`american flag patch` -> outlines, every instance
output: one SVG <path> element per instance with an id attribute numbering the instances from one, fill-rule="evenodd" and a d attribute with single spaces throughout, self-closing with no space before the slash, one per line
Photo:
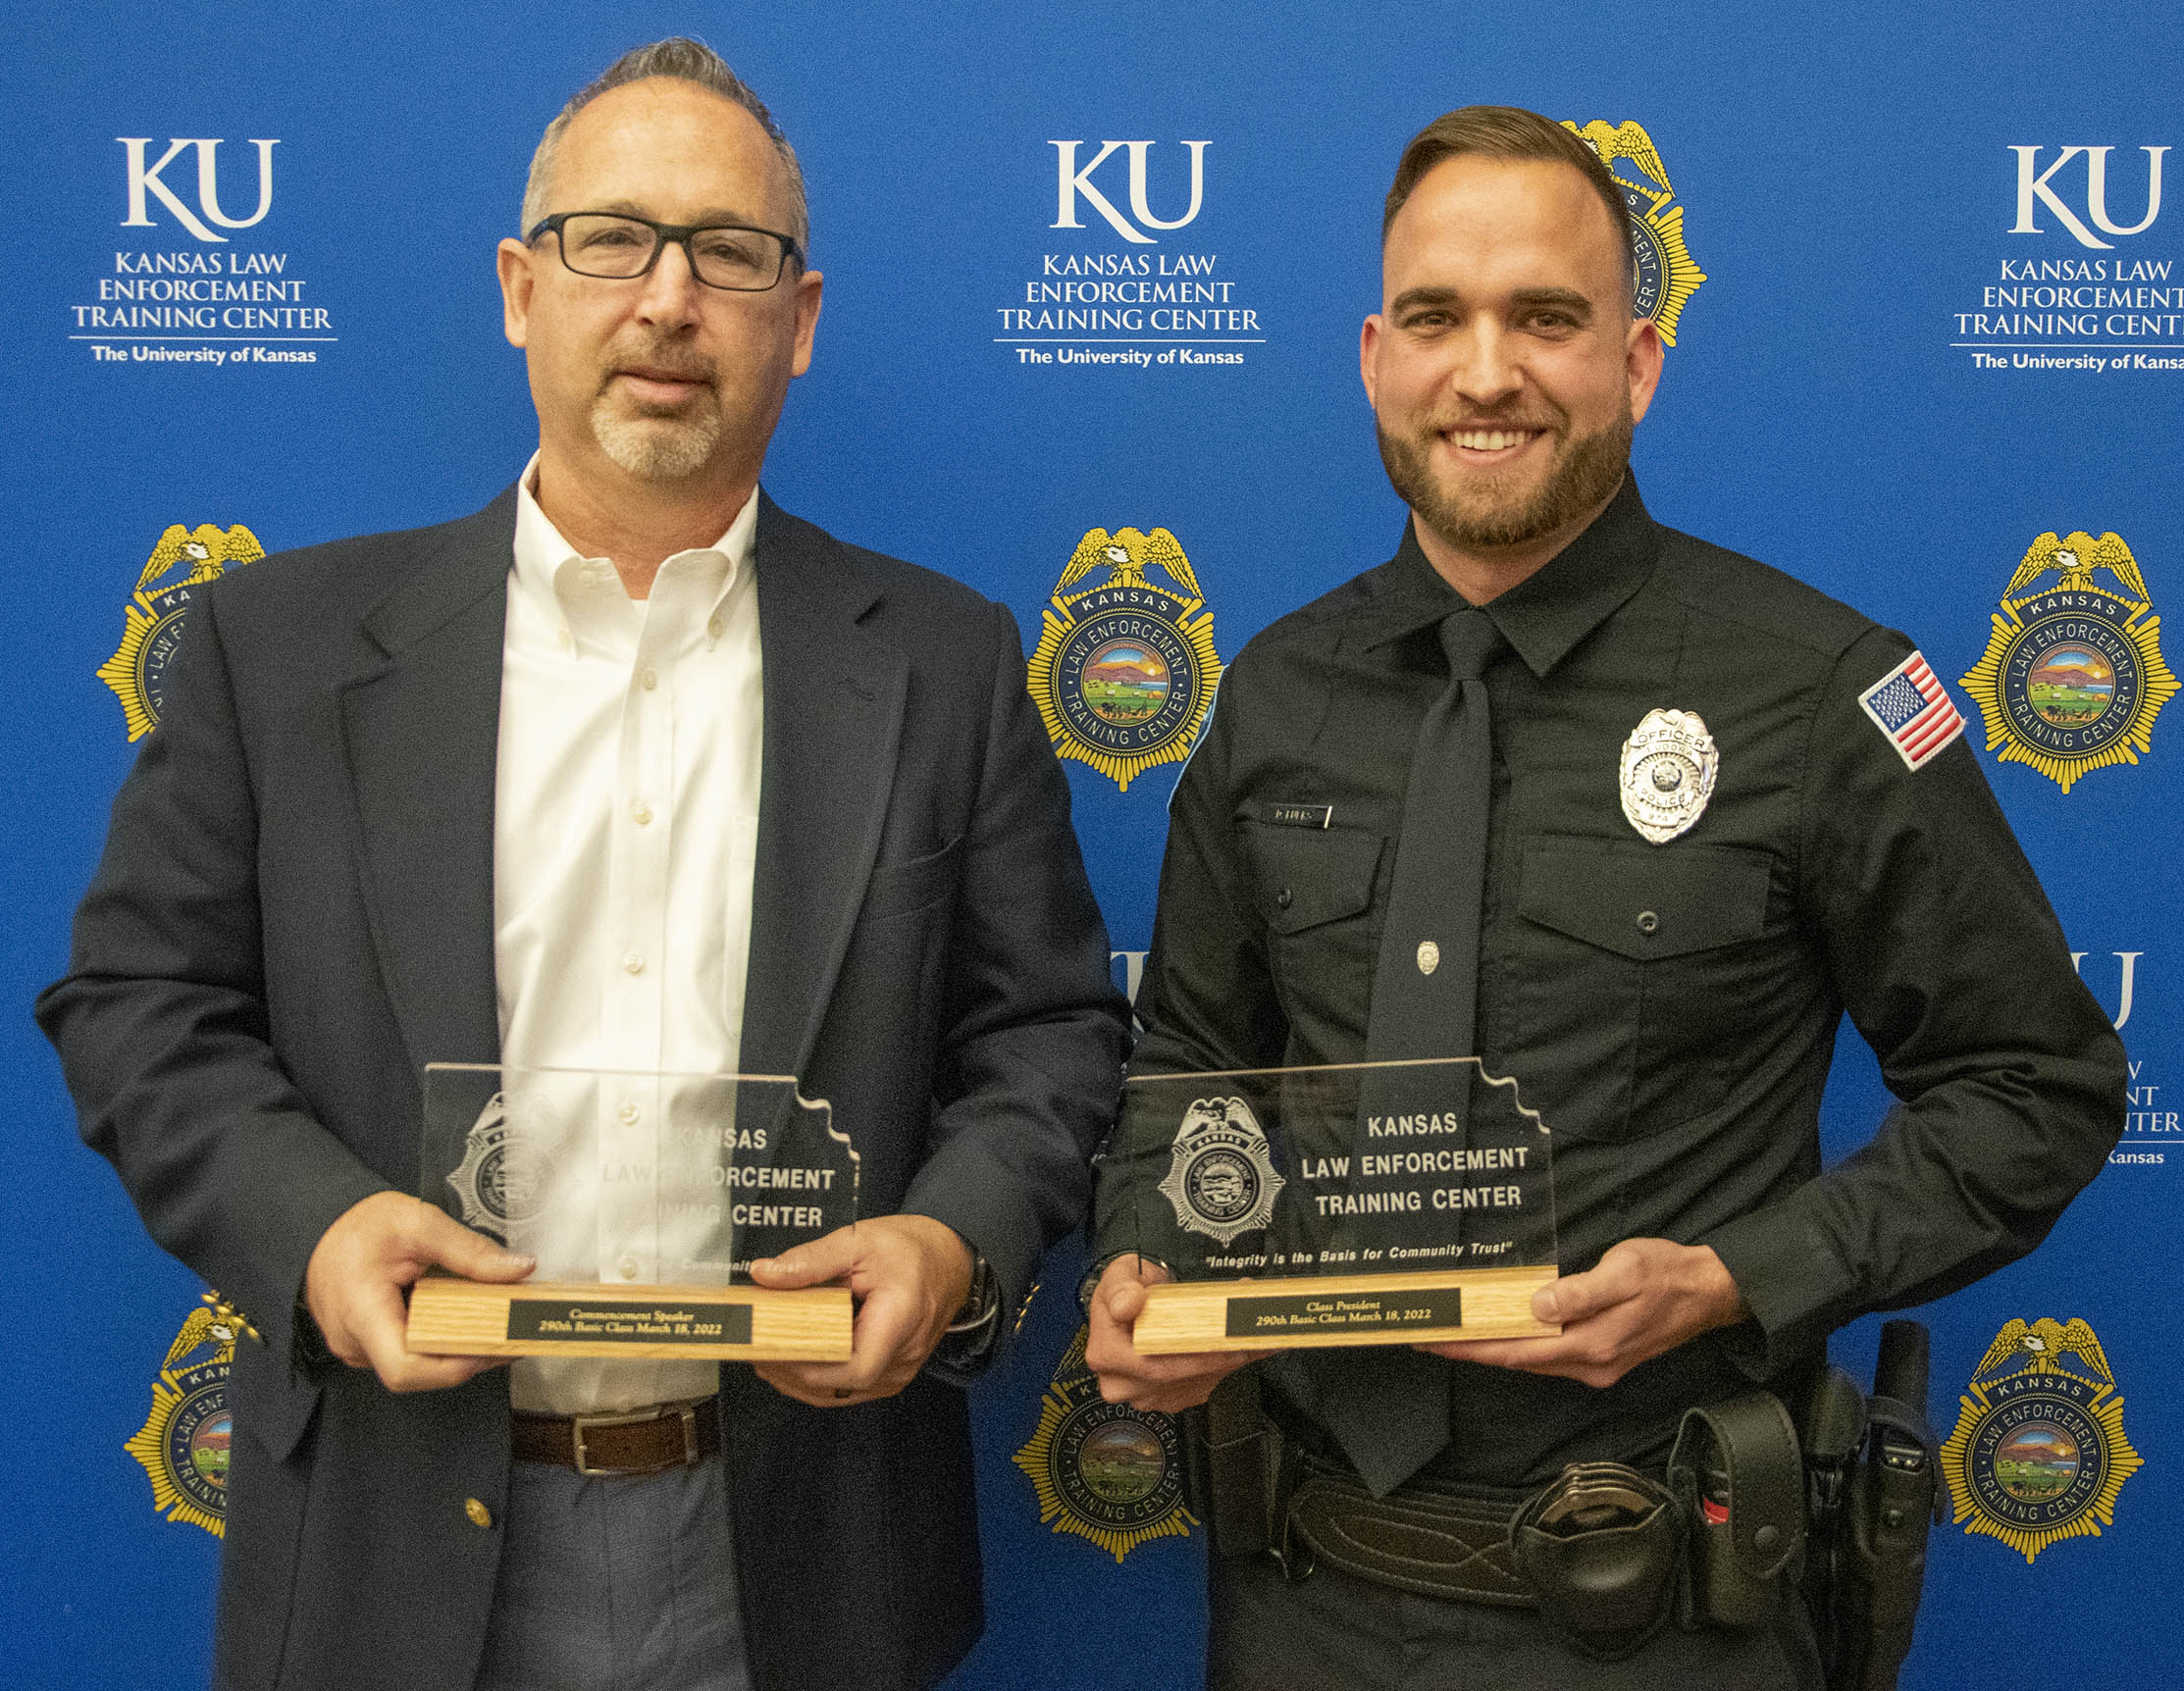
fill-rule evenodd
<path id="1" fill-rule="evenodd" d="M 1859 696 L 1860 704 L 1911 770 L 1918 768 L 1961 735 L 1965 724 L 1939 679 L 1933 673 L 1920 652 L 1915 651 Z"/>

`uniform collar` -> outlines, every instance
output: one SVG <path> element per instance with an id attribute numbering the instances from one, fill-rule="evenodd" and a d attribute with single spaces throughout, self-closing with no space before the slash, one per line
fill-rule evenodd
<path id="1" fill-rule="evenodd" d="M 1483 608 L 1490 619 L 1534 675 L 1542 678 L 1638 590 L 1652 571 L 1658 552 L 1658 530 L 1644 508 L 1633 475 L 1627 474 L 1620 490 L 1599 517 L 1546 565 Z M 1366 643 L 1374 646 L 1437 623 L 1466 603 L 1436 573 L 1418 544 L 1413 524 L 1406 522 L 1397 555 L 1372 574 Z"/>

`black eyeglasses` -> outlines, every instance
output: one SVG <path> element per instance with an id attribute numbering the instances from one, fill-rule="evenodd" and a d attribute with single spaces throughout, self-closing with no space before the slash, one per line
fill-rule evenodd
<path id="1" fill-rule="evenodd" d="M 528 231 L 527 243 L 549 231 L 555 234 L 563 264 L 571 272 L 593 278 L 626 280 L 648 276 L 669 241 L 682 245 L 694 275 L 705 285 L 731 291 L 764 291 L 776 285 L 790 258 L 802 264 L 803 254 L 795 238 L 777 232 L 741 226 L 676 226 L 621 214 L 575 212 L 549 215 Z"/>

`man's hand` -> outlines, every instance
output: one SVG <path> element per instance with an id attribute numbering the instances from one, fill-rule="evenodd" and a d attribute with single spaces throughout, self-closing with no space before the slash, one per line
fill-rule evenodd
<path id="1" fill-rule="evenodd" d="M 915 1376 L 969 1295 L 973 1253 L 953 1228 L 926 1216 L 901 1214 L 864 1220 L 752 1265 L 752 1279 L 763 1288 L 788 1289 L 824 1284 L 846 1285 L 858 1302 L 851 1358 L 845 1362 L 755 1362 L 755 1373 L 785 1395 L 814 1407 L 833 1408 L 893 1396 Z"/>
<path id="2" fill-rule="evenodd" d="M 359 1201 L 332 1224 L 312 1252 L 305 1275 L 305 1305 L 332 1354 L 349 1366 L 373 1369 L 389 1391 L 427 1391 L 457 1385 L 508 1358 L 433 1357 L 410 1352 L 406 1346 L 407 1289 L 431 1267 L 442 1267 L 471 1280 L 512 1283 L 535 1268 L 535 1259 L 506 1251 L 491 1238 L 462 1226 L 438 1208 L 411 1197 L 388 1190 Z"/>
<path id="3" fill-rule="evenodd" d="M 1147 1288 L 1170 1280 L 1170 1271 L 1131 1254 L 1118 1257 L 1104 1271 L 1091 1303 L 1086 1363 L 1097 1374 L 1103 1399 L 1141 1409 L 1174 1412 L 1203 1403 L 1222 1378 L 1245 1364 L 1273 1354 L 1269 1351 L 1237 1351 L 1140 1357 L 1133 1348 L 1134 1323 L 1145 1305 Z"/>
<path id="4" fill-rule="evenodd" d="M 1615 1244 L 1592 1270 L 1563 1277 L 1534 1294 L 1533 1311 L 1537 1320 L 1562 1324 L 1559 1336 L 1424 1346 L 1420 1348 L 1450 1358 L 1572 1378 L 1596 1388 L 1612 1385 L 1631 1369 L 1707 1330 L 1736 1323 L 1748 1313 L 1733 1278 L 1709 1246 L 1685 1247 L 1663 1239 L 1641 1238 Z"/>

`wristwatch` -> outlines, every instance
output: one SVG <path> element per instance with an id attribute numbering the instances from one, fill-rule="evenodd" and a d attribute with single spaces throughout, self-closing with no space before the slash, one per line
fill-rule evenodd
<path id="1" fill-rule="evenodd" d="M 1166 1270 L 1170 1266 L 1165 1261 L 1132 1250 L 1122 1250 L 1109 1253 L 1096 1258 L 1089 1266 L 1078 1284 L 1077 1301 L 1081 1314 L 1088 1319 L 1093 1300 L 1100 1282 L 1109 1266 L 1123 1256 L 1137 1255 L 1144 1261 Z"/>
<path id="2" fill-rule="evenodd" d="M 976 1333 L 998 1319 L 1000 1300 L 998 1278 L 984 1257 L 973 1251 L 971 1281 L 964 1302 L 945 1330 L 948 1335 L 963 1335 Z"/>

